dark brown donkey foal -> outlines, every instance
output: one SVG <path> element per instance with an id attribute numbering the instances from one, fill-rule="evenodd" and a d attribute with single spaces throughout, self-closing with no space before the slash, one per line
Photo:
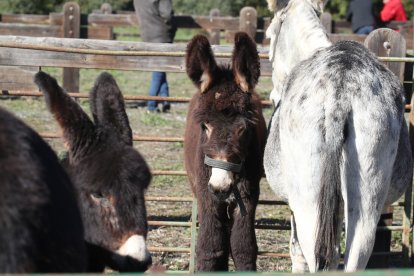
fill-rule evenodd
<path id="1" fill-rule="evenodd" d="M 207 38 L 201 35 L 195 36 L 187 46 L 186 61 L 187 74 L 199 90 L 193 97 L 190 103 L 188 112 L 184 146 L 185 154 L 185 164 L 192 190 L 197 198 L 200 225 L 196 251 L 198 271 L 217 271 L 228 270 L 228 260 L 230 253 L 237 270 L 256 270 L 257 248 L 254 226 L 255 212 L 259 196 L 259 182 L 263 174 L 262 161 L 266 134 L 266 128 L 262 113 L 260 99 L 254 90 L 260 75 L 260 62 L 255 43 L 244 33 L 237 33 L 235 37 L 235 45 L 232 57 L 232 67 L 217 65 Z"/>

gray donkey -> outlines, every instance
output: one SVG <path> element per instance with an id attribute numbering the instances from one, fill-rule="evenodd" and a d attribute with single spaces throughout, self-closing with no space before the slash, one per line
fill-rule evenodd
<path id="1" fill-rule="evenodd" d="M 267 33 L 271 39 L 270 56 L 273 66 L 273 90 L 270 97 L 277 106 L 269 126 L 269 133 L 264 158 L 265 172 L 271 187 L 281 198 L 287 201 L 292 211 L 292 231 L 290 249 L 294 273 L 309 270 L 313 272 L 319 269 L 335 269 L 339 261 L 339 243 L 341 227 L 344 215 L 346 232 L 345 271 L 364 269 L 371 254 L 375 238 L 376 226 L 384 207 L 398 199 L 412 179 L 412 161 L 407 128 L 403 115 L 405 102 L 402 85 L 396 76 L 381 64 L 371 52 L 357 42 L 345 41 L 332 45 L 318 18 L 323 6 L 322 0 L 268 0 L 269 8 L 276 12 Z"/>

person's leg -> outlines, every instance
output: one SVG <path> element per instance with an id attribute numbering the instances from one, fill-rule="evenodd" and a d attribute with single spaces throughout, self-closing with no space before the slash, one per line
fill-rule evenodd
<path id="1" fill-rule="evenodd" d="M 159 94 L 163 79 L 165 79 L 165 73 L 163 72 L 153 72 L 152 74 L 152 78 L 150 86 L 149 95 L 150 96 L 158 96 Z M 158 102 L 153 100 L 149 100 L 147 104 L 147 107 L 148 111 L 155 111 L 157 108 Z"/>
<path id="2" fill-rule="evenodd" d="M 163 76 L 161 79 L 161 85 L 159 93 L 159 96 L 168 97 L 169 97 L 169 89 L 167 80 L 165 71 L 164 73 L 163 71 Z M 163 104 L 162 111 L 164 112 L 168 112 L 170 109 L 170 104 L 168 101 L 164 101 Z"/>
<path id="3" fill-rule="evenodd" d="M 362 26 L 364 27 L 360 27 L 356 32 L 356 34 L 366 35 L 373 31 L 374 27 L 373 29 L 373 26 Z"/>

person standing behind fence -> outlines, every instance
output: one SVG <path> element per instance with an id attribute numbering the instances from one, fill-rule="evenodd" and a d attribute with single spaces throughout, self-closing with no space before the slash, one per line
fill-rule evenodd
<path id="1" fill-rule="evenodd" d="M 352 25 L 352 29 L 353 33 L 358 34 L 362 34 L 366 35 L 373 31 L 375 27 L 375 18 L 373 12 L 373 4 L 371 0 L 351 0 L 347 10 L 346 17 L 347 21 L 350 21 Z"/>
<path id="2" fill-rule="evenodd" d="M 134 0 L 134 7 L 139 23 L 142 41 L 146 42 L 161 43 L 172 43 L 175 35 L 176 29 L 175 25 L 173 23 L 173 18 L 174 12 L 171 0 Z M 149 93 L 150 96 L 160 96 L 169 97 L 169 88 L 165 72 L 153 72 Z M 147 104 L 147 112 L 159 112 L 158 106 L 158 102 L 150 100 Z M 170 109 L 170 105 L 169 102 L 164 101 L 162 105 L 162 111 L 167 113 Z"/>
<path id="3" fill-rule="evenodd" d="M 380 13 L 380 17 L 381 21 L 385 22 L 394 21 L 407 21 L 407 18 L 405 10 L 401 0 L 383 0 L 384 5 Z"/>

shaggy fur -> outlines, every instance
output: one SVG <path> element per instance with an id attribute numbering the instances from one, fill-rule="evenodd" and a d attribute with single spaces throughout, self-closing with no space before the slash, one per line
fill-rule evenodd
<path id="1" fill-rule="evenodd" d="M 82 108 L 59 87 L 55 79 L 40 71 L 35 77 L 35 81 L 45 96 L 46 105 L 62 129 L 64 138 L 69 148 L 68 157 L 65 161 L 67 169 L 77 189 L 79 196 L 83 220 L 85 227 L 85 238 L 87 242 L 115 253 L 130 236 L 136 234 L 146 237 L 147 231 L 147 218 L 144 197 L 144 193 L 150 182 L 151 176 L 148 165 L 138 152 L 132 146 L 132 133 L 124 107 L 123 97 L 115 81 L 109 73 L 102 73 L 97 79 L 90 93 L 90 106 L 94 121 L 92 122 Z M 134 265 L 130 262 L 124 262 L 125 266 L 118 264 L 117 269 L 123 271 L 143 271 L 152 262 L 148 252 L 146 260 L 140 260 Z M 108 264 L 91 262 L 90 266 L 92 270 L 99 270 Z M 91 250 L 96 253 L 96 247 Z M 98 260 L 95 255 L 93 260 Z"/>
<path id="2" fill-rule="evenodd" d="M 228 257 L 232 256 L 237 270 L 256 270 L 257 247 L 254 229 L 255 212 L 259 194 L 259 182 L 263 174 L 262 162 L 266 128 L 262 114 L 260 100 L 254 90 L 260 75 L 260 65 L 256 46 L 246 33 L 238 33 L 235 37 L 235 46 L 232 59 L 232 68 L 217 65 L 207 38 L 200 35 L 194 37 L 187 47 L 186 58 L 187 74 L 199 90 L 193 97 L 189 106 L 184 145 L 185 163 L 191 188 L 198 201 L 199 229 L 196 253 L 197 271 L 228 271 Z M 241 174 L 222 171 L 218 176 L 214 176 L 213 169 L 203 163 L 205 154 L 211 158 L 236 163 L 245 162 Z M 232 192 L 232 185 L 237 185 L 248 214 L 243 217 Z M 226 182 L 227 186 L 219 181 Z"/>
<path id="3" fill-rule="evenodd" d="M 0 273 L 34 273 L 81 272 L 86 271 L 86 249 L 83 242 L 83 230 L 81 216 L 78 207 L 74 189 L 66 173 L 59 163 L 57 157 L 48 144 L 41 139 L 39 135 L 21 121 L 5 110 L 0 109 L 0 268 Z"/>
<path id="4" fill-rule="evenodd" d="M 403 88 L 397 77 L 380 63 L 370 51 L 357 42 L 346 41 L 331 45 L 318 18 L 318 0 L 291 0 L 283 6 L 278 5 L 272 25 L 279 24 L 278 28 L 271 26 L 268 33 L 272 35 L 275 42 L 269 50 L 274 53 L 273 67 L 274 87 L 272 98 L 278 105 L 269 127 L 269 133 L 264 156 L 264 166 L 269 184 L 276 193 L 288 202 L 293 213 L 292 222 L 292 235 L 290 245 L 293 272 L 304 272 L 308 267 L 311 272 L 321 269 L 336 269 L 339 261 L 339 244 L 342 219 L 344 215 L 346 232 L 345 271 L 352 271 L 365 268 L 372 251 L 377 223 L 384 207 L 399 198 L 412 180 L 412 160 L 407 127 L 404 118 L 404 97 Z M 278 33 L 272 32 L 279 29 Z"/>

